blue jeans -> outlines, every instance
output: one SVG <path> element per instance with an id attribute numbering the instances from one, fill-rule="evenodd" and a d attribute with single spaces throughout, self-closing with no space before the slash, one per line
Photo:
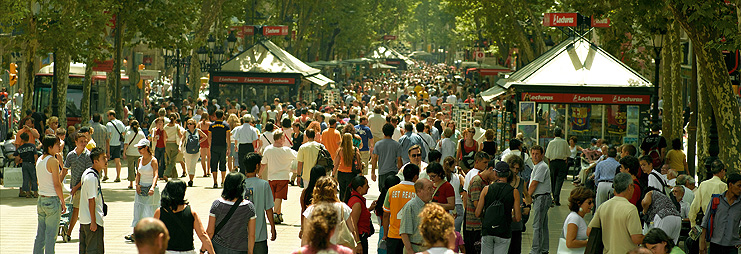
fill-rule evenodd
<path id="1" fill-rule="evenodd" d="M 55 196 L 53 197 L 39 197 L 37 202 L 38 224 L 37 234 L 35 239 L 33 253 L 36 254 L 43 254 L 41 253 L 51 254 L 56 253 L 54 249 L 61 215 L 61 200 Z"/>
<path id="2" fill-rule="evenodd" d="M 38 187 L 36 171 L 34 163 L 28 162 L 23 162 L 21 166 L 22 171 L 23 181 L 21 189 L 23 191 L 38 191 Z"/>
<path id="3" fill-rule="evenodd" d="M 533 237 L 532 248 L 529 254 L 540 254 L 545 253 L 549 251 L 548 226 L 548 211 L 552 202 L 552 196 L 547 194 L 545 195 L 541 195 L 535 198 L 534 199 L 532 207 L 534 213 L 533 220 Z"/>
<path id="4" fill-rule="evenodd" d="M 157 159 L 158 163 L 158 177 L 160 178 L 164 178 L 165 166 L 165 154 L 166 148 L 159 148 L 155 147 L 155 151 L 154 156 Z"/>

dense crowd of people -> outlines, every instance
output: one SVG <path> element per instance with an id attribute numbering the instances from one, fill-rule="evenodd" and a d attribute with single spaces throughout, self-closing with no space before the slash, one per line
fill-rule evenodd
<path id="1" fill-rule="evenodd" d="M 605 253 L 627 253 L 642 245 L 656 253 L 681 253 L 678 243 L 683 222 L 690 222 L 698 252 L 729 253 L 741 246 L 739 221 L 741 217 L 741 175 L 727 173 L 720 159 L 712 163 L 713 178 L 694 186 L 680 142 L 672 141 L 671 151 L 656 127 L 639 148 L 594 139 L 591 147 L 581 148 L 559 128 L 553 130 L 555 138 L 545 146 L 528 147 L 514 134 L 505 149 L 496 145 L 494 130 L 483 129 L 481 120 L 474 120 L 472 128 L 459 129 L 446 105 L 465 103 L 475 111 L 488 109 L 475 95 L 485 87 L 453 81 L 453 71 L 445 65 L 423 65 L 415 72 L 389 73 L 345 87 L 342 97 L 330 105 L 320 92 L 315 100 L 285 102 L 276 97 L 271 105 L 259 105 L 254 101 L 196 99 L 177 109 L 170 101 L 144 109 L 138 101 L 128 107 L 120 121 L 114 111 L 106 112 L 106 124 L 97 113 L 82 127 L 60 128 L 54 116 L 38 127 L 32 117 L 23 118 L 23 126 L 16 134 L 17 162 L 22 168 L 24 181 L 19 197 L 38 198 L 39 227 L 33 253 L 53 253 L 59 218 L 67 210 L 61 183 L 69 173 L 73 208 L 67 239 L 76 223 L 80 222 L 80 253 L 103 253 L 104 222 L 107 211 L 100 183 L 111 179 L 120 183 L 122 167 L 126 166 L 128 188 L 135 191 L 132 233 L 124 238 L 135 242 L 140 253 L 194 253 L 197 248 L 203 253 L 269 253 L 268 240 L 276 240 L 276 225 L 284 222 L 282 204 L 288 198 L 289 186 L 301 186 L 301 247 L 293 253 L 547 253 L 553 249 L 549 245 L 549 208 L 561 205 L 561 192 L 569 171 L 582 159 L 592 163 L 574 176 L 577 187 L 568 196 L 569 213 L 564 222 L 557 253 L 583 253 L 593 240 L 603 244 Z M 187 188 L 194 186 L 197 164 L 223 193 L 213 201 L 205 226 L 184 198 Z M 522 235 L 530 218 L 532 222 L 532 247 L 522 251 Z M 369 204 L 366 198 L 370 181 L 377 182 L 381 196 Z M 372 234 L 379 234 L 378 250 L 369 250 L 368 239 Z M 109 159 L 115 166 L 115 176 L 107 167 Z M 193 231 L 202 244 L 194 245 Z M 584 219 L 587 214 L 594 214 L 589 224 Z M 599 230 L 603 238 L 589 237 Z M 371 212 L 379 219 L 374 225 Z"/>

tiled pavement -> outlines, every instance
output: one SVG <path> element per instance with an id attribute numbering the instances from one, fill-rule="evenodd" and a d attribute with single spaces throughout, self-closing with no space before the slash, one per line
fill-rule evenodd
<path id="1" fill-rule="evenodd" d="M 36 232 L 37 219 L 36 212 L 36 199 L 17 198 L 18 189 L 0 187 L 0 253 L 31 253 Z M 109 213 L 105 220 L 105 246 L 106 252 L 119 254 L 136 253 L 135 244 L 125 241 L 123 237 L 132 232 L 131 224 L 133 209 L 134 191 L 126 189 L 128 182 L 112 183 L 112 179 L 103 183 L 103 191 L 106 201 L 109 206 Z M 276 226 L 278 236 L 276 242 L 269 242 L 270 253 L 290 253 L 301 245 L 298 236 L 300 221 L 300 206 L 297 201 L 301 191 L 300 187 L 289 187 L 289 201 L 283 202 L 284 224 Z M 194 187 L 187 188 L 186 197 L 205 225 L 208 219 L 208 212 L 213 200 L 220 196 L 221 189 L 212 189 L 212 178 L 203 178 L 201 174 L 194 179 Z M 567 207 L 569 194 L 573 186 L 567 182 L 564 186 L 561 199 L 562 206 L 551 208 L 549 214 L 550 252 L 555 254 L 564 219 L 569 212 Z M 57 238 L 56 253 L 77 253 L 79 245 L 78 236 L 79 224 L 75 227 L 71 242 L 63 244 L 61 237 Z M 528 223 L 527 230 L 523 235 L 523 253 L 529 253 L 532 237 L 532 225 Z M 379 193 L 376 182 L 370 181 L 371 188 L 367 197 L 368 203 L 376 199 Z M 369 253 L 375 253 L 379 234 L 374 234 L 369 241 Z M 195 244 L 196 248 L 200 247 L 200 242 L 196 237 Z M 374 223 L 378 223 L 375 216 L 372 216 Z M 202 172 L 199 164 L 196 172 Z M 116 169 L 110 168 L 109 172 L 113 173 Z M 126 174 L 125 167 L 122 174 Z"/>

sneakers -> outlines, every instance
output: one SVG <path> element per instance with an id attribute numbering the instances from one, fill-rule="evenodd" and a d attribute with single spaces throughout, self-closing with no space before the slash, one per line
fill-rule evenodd
<path id="1" fill-rule="evenodd" d="M 124 239 L 128 241 L 132 241 L 133 243 L 134 239 L 134 235 L 133 234 L 129 234 L 131 235 L 124 236 Z"/>
<path id="2" fill-rule="evenodd" d="M 277 224 L 283 224 L 281 223 L 285 220 L 283 220 L 282 214 L 274 214 L 274 222 Z"/>
<path id="3" fill-rule="evenodd" d="M 38 191 L 34 191 L 32 195 L 34 199 L 35 198 L 38 198 L 39 196 Z"/>
<path id="4" fill-rule="evenodd" d="M 102 179 L 102 181 L 107 181 L 109 178 L 106 176 L 105 175 Z"/>
<path id="5" fill-rule="evenodd" d="M 189 181 L 188 183 L 188 187 L 193 187 L 193 181 Z"/>
<path id="6" fill-rule="evenodd" d="M 186 177 L 186 173 L 184 171 L 183 174 L 182 173 L 181 177 Z"/>
<path id="7" fill-rule="evenodd" d="M 23 198 L 26 197 L 26 192 L 24 191 L 20 191 L 18 197 L 19 197 Z"/>
<path id="8" fill-rule="evenodd" d="M 122 181 L 120 179 L 120 178 L 117 178 L 113 181 L 117 183 Z"/>
<path id="9" fill-rule="evenodd" d="M 214 189 L 217 189 L 218 188 L 218 184 L 215 183 L 213 186 Z"/>

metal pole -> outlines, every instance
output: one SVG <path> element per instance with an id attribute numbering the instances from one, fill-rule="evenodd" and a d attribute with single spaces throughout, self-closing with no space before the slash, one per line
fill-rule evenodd
<path id="1" fill-rule="evenodd" d="M 59 66 L 57 62 L 56 64 L 57 51 L 56 47 L 53 52 L 53 58 L 54 62 L 52 80 L 52 89 L 51 94 L 52 92 L 51 101 L 52 115 L 55 116 L 59 116 L 58 111 L 58 91 L 58 84 L 59 76 L 58 78 Z"/>
<path id="2" fill-rule="evenodd" d="M 652 108 L 652 124 L 658 124 L 659 116 L 659 77 L 661 58 L 661 48 L 655 48 L 656 53 L 655 62 L 654 85 L 653 110 Z"/>
<path id="3" fill-rule="evenodd" d="M 688 136 L 688 149 L 687 153 L 688 167 L 690 176 L 695 177 L 697 164 L 696 160 L 697 146 L 697 125 L 698 121 L 697 114 L 698 92 L 697 83 L 698 79 L 697 70 L 697 63 L 695 57 L 692 41 L 690 39 L 689 54 L 689 59 L 691 62 L 691 79 L 689 83 L 689 89 L 688 94 L 690 98 L 689 107 L 690 113 L 690 120 L 687 128 Z"/>

